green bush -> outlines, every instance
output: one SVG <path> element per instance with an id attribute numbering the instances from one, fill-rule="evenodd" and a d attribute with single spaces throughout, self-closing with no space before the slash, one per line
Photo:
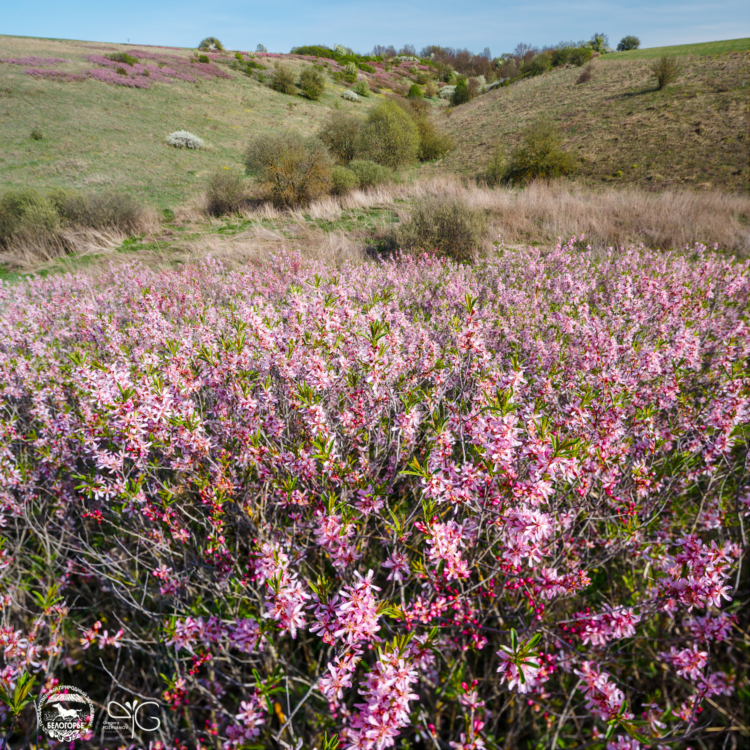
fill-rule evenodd
<path id="1" fill-rule="evenodd" d="M 232 170 L 220 169 L 213 173 L 209 178 L 205 194 L 207 212 L 213 216 L 221 216 L 238 212 L 246 202 L 246 188 L 242 175 Z"/>
<path id="2" fill-rule="evenodd" d="M 358 160 L 350 161 L 348 168 L 358 177 L 360 187 L 364 189 L 374 187 L 380 184 L 391 182 L 394 177 L 393 171 L 377 163 L 369 160 Z"/>
<path id="3" fill-rule="evenodd" d="M 570 49 L 569 63 L 575 66 L 580 67 L 589 62 L 593 56 L 593 49 L 586 47 L 581 47 L 577 48 Z"/>
<path id="4" fill-rule="evenodd" d="M 565 47 L 553 50 L 551 58 L 553 67 L 557 67 L 568 64 L 570 61 L 572 50 L 575 48 L 569 47 Z"/>
<path id="5" fill-rule="evenodd" d="M 270 84 L 271 88 L 279 92 L 289 95 L 296 94 L 295 78 L 291 69 L 287 65 L 282 65 L 277 62 L 274 66 L 274 76 Z"/>
<path id="6" fill-rule="evenodd" d="M 485 172 L 480 178 L 490 187 L 495 187 L 501 184 L 505 178 L 506 169 L 507 169 L 505 154 L 505 150 L 502 143 L 498 142 L 493 149 L 492 155 Z"/>
<path id="7" fill-rule="evenodd" d="M 650 66 L 650 69 L 657 81 L 657 86 L 659 90 L 663 89 L 669 84 L 674 82 L 678 78 L 682 71 L 682 66 L 675 56 L 664 55 Z"/>
<path id="8" fill-rule="evenodd" d="M 419 131 L 412 118 L 394 102 L 386 100 L 371 110 L 362 128 L 361 141 L 361 151 L 365 158 L 393 169 L 414 163 L 417 159 L 419 147 Z"/>
<path id="9" fill-rule="evenodd" d="M 421 87 L 415 83 L 410 86 L 408 93 L 407 98 L 412 99 L 423 99 L 423 93 Z"/>
<path id="10" fill-rule="evenodd" d="M 283 132 L 257 136 L 250 144 L 246 152 L 245 162 L 248 173 L 254 175 L 268 196 L 277 206 L 286 207 L 305 205 L 316 198 L 329 193 L 332 186 L 331 160 L 323 143 L 316 138 L 308 139 L 297 133 Z"/>
<path id="11" fill-rule="evenodd" d="M 531 76 L 541 75 L 552 70 L 553 64 L 553 56 L 551 52 L 545 52 L 534 56 L 528 65 L 527 69 Z"/>
<path id="12" fill-rule="evenodd" d="M 300 75 L 298 84 L 302 91 L 304 96 L 311 100 L 318 100 L 322 94 L 325 88 L 325 79 L 321 72 L 312 67 L 306 67 Z"/>
<path id="13" fill-rule="evenodd" d="M 331 173 L 332 183 L 332 192 L 337 195 L 343 195 L 360 186 L 360 181 L 356 173 L 345 167 L 336 164 L 332 169 Z"/>
<path id="14" fill-rule="evenodd" d="M 617 47 L 617 51 L 627 51 L 637 49 L 640 47 L 640 40 L 637 36 L 631 35 L 627 35 L 621 39 Z"/>
<path id="15" fill-rule="evenodd" d="M 464 77 L 457 82 L 451 98 L 451 104 L 455 107 L 470 101 L 470 96 L 467 81 Z"/>
<path id="16" fill-rule="evenodd" d="M 426 97 L 430 98 L 434 98 L 438 93 L 438 89 L 434 83 L 431 82 L 427 84 L 424 93 Z"/>
<path id="17" fill-rule="evenodd" d="M 319 139 L 324 143 L 335 160 L 342 164 L 347 164 L 356 157 L 360 144 L 362 120 L 346 112 L 332 111 L 318 135 Z"/>
<path id="18" fill-rule="evenodd" d="M 416 77 L 416 83 L 422 86 L 427 85 L 430 79 L 425 72 L 419 72 Z"/>
<path id="19" fill-rule="evenodd" d="M 355 62 L 350 62 L 346 64 L 344 74 L 348 77 L 352 77 L 356 80 L 358 73 L 358 68 Z"/>
<path id="20" fill-rule="evenodd" d="M 417 203 L 409 219 L 394 229 L 393 239 L 401 249 L 423 250 L 458 261 L 471 261 L 476 257 L 485 241 L 487 229 L 483 214 L 465 203 L 455 198 L 431 197 Z"/>
<path id="21" fill-rule="evenodd" d="M 42 140 L 44 137 L 42 131 L 38 128 L 34 128 L 31 130 L 30 137 L 34 140 Z"/>
<path id="22" fill-rule="evenodd" d="M 360 96 L 366 97 L 370 97 L 370 90 L 368 82 L 363 79 L 357 82 L 353 88 L 353 91 Z"/>
<path id="23" fill-rule="evenodd" d="M 119 63 L 126 64 L 132 67 L 140 61 L 138 59 L 126 53 L 120 52 L 116 52 L 114 53 L 106 54 L 105 57 L 111 61 Z"/>
<path id="24" fill-rule="evenodd" d="M 438 131 L 432 122 L 425 115 L 415 120 L 418 128 L 420 141 L 419 145 L 418 158 L 420 162 L 432 161 L 441 157 L 454 148 L 455 144 L 452 138 L 449 134 Z"/>
<path id="25" fill-rule="evenodd" d="M 209 57 L 205 55 L 199 55 L 198 58 L 198 62 L 205 64 L 210 64 L 210 61 L 211 62 Z"/>
<path id="26" fill-rule="evenodd" d="M 554 124 L 546 120 L 541 120 L 533 124 L 525 133 L 522 146 L 516 150 L 512 157 L 505 176 L 508 181 L 514 183 L 524 183 L 537 178 L 551 178 L 569 174 L 575 170 L 575 164 L 571 156 L 562 149 L 558 131 Z"/>
<path id="27" fill-rule="evenodd" d="M 217 38 L 213 37 L 206 37 L 199 43 L 198 49 L 205 51 L 224 51 L 224 46 Z"/>
<path id="28" fill-rule="evenodd" d="M 45 196 L 32 189 L 20 189 L 7 192 L 0 197 L 0 245 L 7 247 L 18 241 L 48 241 L 54 238 L 60 224 L 59 217 L 52 202 Z"/>

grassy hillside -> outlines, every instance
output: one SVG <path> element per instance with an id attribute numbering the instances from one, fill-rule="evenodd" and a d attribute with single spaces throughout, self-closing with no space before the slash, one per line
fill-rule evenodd
<path id="1" fill-rule="evenodd" d="M 658 58 L 664 55 L 716 55 L 731 52 L 750 52 L 750 38 L 739 39 L 661 47 L 647 48 L 609 54 L 606 59 L 648 60 Z"/>
<path id="2" fill-rule="evenodd" d="M 640 60 L 602 58 L 595 60 L 593 80 L 577 86 L 580 68 L 558 70 L 502 88 L 446 113 L 444 124 L 459 145 L 437 168 L 474 176 L 485 169 L 497 142 L 511 150 L 519 144 L 525 127 L 540 117 L 549 117 L 559 125 L 564 137 L 564 145 L 576 155 L 580 165 L 580 180 L 590 183 L 615 182 L 641 185 L 645 187 L 713 187 L 721 189 L 746 189 L 748 185 L 748 135 L 750 128 L 748 109 L 750 62 L 747 54 L 732 52 L 715 57 L 687 55 L 681 59 L 685 70 L 676 83 L 658 92 L 647 64 Z"/>
<path id="3" fill-rule="evenodd" d="M 245 74 L 215 62 L 229 77 L 152 84 L 150 89 L 125 88 L 93 80 L 59 82 L 34 78 L 24 72 L 30 65 L 0 64 L 0 128 L 3 134 L 3 148 L 0 152 L 0 182 L 5 187 L 80 187 L 115 184 L 158 206 L 174 206 L 192 193 L 205 175 L 220 166 L 241 168 L 242 153 L 250 136 L 257 133 L 286 127 L 306 134 L 316 132 L 332 107 L 342 107 L 363 115 L 379 98 L 376 94 L 355 104 L 340 98 L 344 88 L 328 78 L 328 87 L 319 102 L 278 93 Z M 94 67 L 86 58 L 90 55 L 103 55 L 115 51 L 158 52 L 190 59 L 190 51 L 0 36 L 0 59 L 17 59 L 31 56 L 66 59 L 70 62 L 54 65 L 55 70 L 76 76 Z M 184 128 L 202 137 L 212 148 L 204 151 L 179 150 L 168 146 L 164 140 L 170 132 Z M 306 63 L 301 59 L 285 55 L 287 64 L 298 72 Z M 266 67 L 266 76 L 273 71 L 274 56 L 256 59 Z M 34 127 L 40 130 L 44 139 L 34 141 L 30 136 Z"/>

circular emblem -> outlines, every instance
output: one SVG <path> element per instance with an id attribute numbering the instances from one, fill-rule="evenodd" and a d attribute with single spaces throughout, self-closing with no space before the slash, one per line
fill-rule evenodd
<path id="1" fill-rule="evenodd" d="M 63 742 L 69 742 L 77 739 L 92 728 L 94 720 L 94 704 L 85 692 L 75 686 L 58 685 L 42 696 L 37 706 L 37 713 L 39 725 L 49 738 Z"/>

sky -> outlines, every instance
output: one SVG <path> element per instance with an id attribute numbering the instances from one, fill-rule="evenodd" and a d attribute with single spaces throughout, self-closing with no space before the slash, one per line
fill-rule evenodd
<path id="1" fill-rule="evenodd" d="M 511 50 L 520 42 L 541 46 L 567 40 L 589 39 L 595 32 L 607 33 L 612 47 L 627 33 L 640 37 L 642 48 L 750 37 L 750 2 L 743 0 L 700 2 L 669 0 L 643 0 L 614 2 L 607 0 L 569 0 L 561 3 L 548 0 L 475 0 L 469 3 L 458 0 L 298 0 L 271 1 L 225 0 L 219 4 L 204 0 L 129 0 L 125 2 L 94 0 L 38 0 L 23 2 L 5 0 L 0 20 L 0 34 L 195 48 L 204 36 L 217 36 L 228 49 L 252 51 L 261 43 L 271 52 L 289 52 L 292 47 L 308 44 L 343 45 L 365 54 L 376 44 L 401 46 L 411 43 L 418 50 L 429 44 L 468 49 L 476 54 L 489 47 L 494 57 Z"/>

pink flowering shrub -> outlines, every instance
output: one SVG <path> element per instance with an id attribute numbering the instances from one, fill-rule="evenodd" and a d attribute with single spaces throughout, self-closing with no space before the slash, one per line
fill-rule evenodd
<path id="1" fill-rule="evenodd" d="M 28 66 L 49 65 L 54 65 L 68 62 L 68 60 L 60 58 L 44 58 L 36 56 L 28 56 L 21 58 L 0 58 L 0 63 Z"/>
<path id="2" fill-rule="evenodd" d="M 83 81 L 87 79 L 87 75 L 68 73 L 70 72 L 34 68 L 24 70 L 24 74 L 39 78 L 64 82 L 68 82 Z"/>
<path id="3" fill-rule="evenodd" d="M 558 748 L 737 747 L 748 721 L 748 425 L 750 413 L 750 264 L 725 259 L 699 246 L 681 255 L 631 248 L 594 259 L 575 239 L 550 251 L 503 250 L 470 267 L 428 257 L 334 268 L 283 252 L 266 265 L 229 271 L 213 260 L 174 272 L 131 266 L 98 278 L 53 277 L 0 286 L 0 606 L 0 681 L 7 694 L 29 672 L 47 686 L 99 675 L 82 686 L 101 704 L 115 678 L 120 689 L 162 701 L 163 735 L 180 748 L 319 747 L 359 748 Z"/>

